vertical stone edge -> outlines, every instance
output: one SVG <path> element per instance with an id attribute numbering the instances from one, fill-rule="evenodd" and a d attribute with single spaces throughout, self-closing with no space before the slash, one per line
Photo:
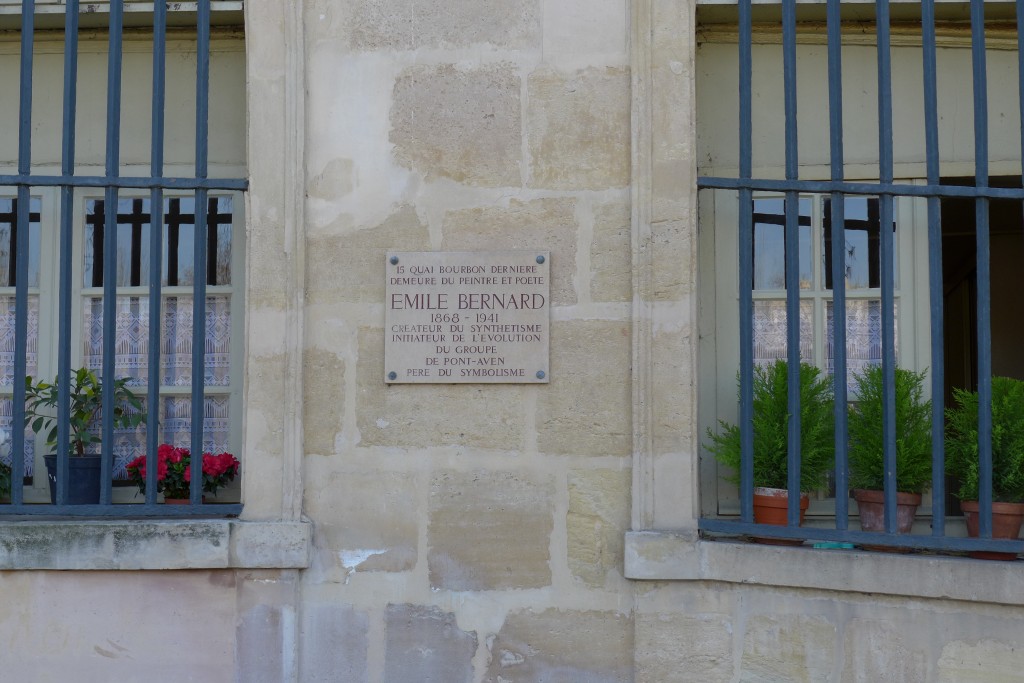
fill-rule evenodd
<path id="1" fill-rule="evenodd" d="M 279 72 L 269 64 L 266 55 L 247 51 L 248 97 L 249 111 L 260 111 L 261 115 L 247 117 L 249 184 L 247 220 L 250 234 L 280 226 L 282 240 L 280 257 L 286 261 L 283 277 L 277 282 L 266 282 L 257 265 L 247 258 L 246 345 L 246 370 L 250 359 L 252 335 L 258 314 L 248 296 L 254 287 L 262 290 L 270 286 L 281 287 L 284 322 L 279 354 L 283 359 L 283 386 L 255 386 L 256 382 L 270 381 L 246 371 L 243 392 L 247 398 L 258 392 L 279 395 L 285 411 L 280 445 L 275 448 L 250 444 L 249 414 L 243 415 L 244 451 L 249 461 L 243 465 L 243 499 L 246 518 L 297 521 L 301 515 L 302 493 L 303 418 L 302 409 L 303 384 L 302 359 L 305 269 L 305 173 L 304 169 L 305 123 L 303 13 L 303 1 L 283 4 L 262 0 L 254 0 L 245 7 L 246 34 L 272 43 L 269 52 L 284 55 Z M 281 483 L 277 500 L 266 500 L 267 490 L 254 497 L 251 484 L 264 476 Z M 281 139 L 279 147 L 265 144 L 267 140 Z M 271 463 L 269 455 L 279 449 L 279 459 Z M 261 199 L 258 205 L 249 199 L 258 195 Z M 244 409 L 248 414 L 250 402 L 246 399 Z"/>
<path id="2" fill-rule="evenodd" d="M 653 164 L 650 80 L 651 72 L 651 0 L 633 0 L 630 29 L 631 37 L 631 228 L 633 284 L 632 335 L 633 469 L 631 527 L 636 530 L 652 528 L 654 523 L 654 502 L 652 496 L 654 484 L 653 417 L 650 402 L 652 383 L 651 345 L 652 341 L 651 260 L 651 218 L 653 183 Z"/>
<path id="3" fill-rule="evenodd" d="M 681 345 L 687 356 L 678 363 L 665 356 L 680 351 L 671 344 L 655 343 L 659 310 L 674 317 L 694 307 L 695 261 L 684 263 L 686 284 L 674 295 L 659 290 L 659 282 L 667 281 L 662 270 L 675 261 L 658 257 L 654 246 L 663 239 L 691 240 L 696 231 L 696 160 L 693 155 L 668 161 L 658 156 L 675 151 L 693 150 L 696 137 L 693 90 L 695 0 L 634 0 L 631 13 L 632 105 L 631 225 L 633 261 L 633 442 L 632 529 L 696 529 L 699 508 L 694 435 L 681 426 L 665 426 L 655 402 L 670 378 L 663 377 L 667 368 L 678 374 L 674 383 L 686 395 L 671 401 L 689 413 L 691 424 L 696 424 L 696 358 L 694 345 Z M 671 54 L 679 54 L 684 77 L 668 80 L 655 76 L 669 67 L 654 62 Z M 669 126 L 681 113 L 668 105 L 682 101 L 691 110 L 682 114 L 687 126 Z M 675 17 L 672 28 L 659 25 L 667 17 Z M 677 494 L 682 489 L 686 494 L 681 506 Z M 655 87 L 668 88 L 670 92 L 655 93 Z M 667 245 L 674 254 L 680 243 Z"/>
<path id="4" fill-rule="evenodd" d="M 283 231 L 280 257 L 287 261 L 280 280 L 269 284 L 281 288 L 285 322 L 279 355 L 283 360 L 283 382 L 245 372 L 243 391 L 245 411 L 250 411 L 249 397 L 255 392 L 280 396 L 285 413 L 279 444 L 250 444 L 249 414 L 243 414 L 243 452 L 248 458 L 243 475 L 243 518 L 297 522 L 301 518 L 303 446 L 303 383 L 302 362 L 305 262 L 305 173 L 304 169 L 305 121 L 304 0 L 284 4 L 271 0 L 248 0 L 244 9 L 246 36 L 257 36 L 270 54 L 283 55 L 283 64 L 275 64 L 264 50 L 247 50 L 247 160 L 251 186 L 247 197 L 247 232 L 252 234 L 256 226 Z M 266 616 L 241 610 L 236 638 L 236 652 L 241 655 L 247 645 L 253 645 L 251 628 L 260 627 L 264 617 L 276 619 L 277 627 L 268 635 L 273 641 L 259 644 L 281 655 L 273 666 L 277 681 L 292 682 L 299 681 L 299 571 L 286 569 L 267 581 L 267 585 L 282 584 Z M 250 258 L 246 258 L 246 371 L 250 357 L 251 333 L 255 315 L 249 296 L 258 275 Z M 246 662 L 237 661 L 239 680 L 258 681 L 270 670 L 245 672 Z M 279 131 L 286 131 L 279 148 L 265 143 L 281 136 Z M 244 577 L 239 583 L 261 586 L 265 582 Z M 261 480 L 281 483 L 264 489 L 254 485 Z M 262 280 L 258 286 L 265 290 L 268 283 Z M 274 386 L 253 386 L 260 382 Z"/>

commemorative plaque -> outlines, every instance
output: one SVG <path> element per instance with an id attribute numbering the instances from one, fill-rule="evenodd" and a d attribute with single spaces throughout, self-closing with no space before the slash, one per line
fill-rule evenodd
<path id="1" fill-rule="evenodd" d="M 548 383 L 550 307 L 550 254 L 544 250 L 531 251 L 459 252 L 388 252 L 386 256 L 385 377 L 386 383 Z"/>

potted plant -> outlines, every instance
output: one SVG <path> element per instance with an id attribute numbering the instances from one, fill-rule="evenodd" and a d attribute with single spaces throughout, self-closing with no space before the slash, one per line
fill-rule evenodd
<path id="1" fill-rule="evenodd" d="M 788 369 L 786 361 L 778 360 L 771 365 L 755 365 L 753 377 L 753 421 L 754 515 L 756 523 L 785 525 L 789 497 L 788 484 Z M 810 502 L 807 492 L 824 486 L 826 474 L 834 462 L 834 423 L 831 381 L 812 365 L 800 363 L 800 444 L 801 460 L 800 483 L 800 523 Z M 741 459 L 740 430 L 737 425 L 719 420 L 721 432 L 715 435 L 709 428 L 706 447 L 719 461 L 734 471 L 726 479 L 738 484 Z"/>
<path id="2" fill-rule="evenodd" d="M 884 531 L 884 491 L 885 467 L 883 454 L 884 442 L 882 430 L 885 390 L 882 367 L 874 364 L 855 376 L 856 404 L 851 406 L 848 419 L 850 484 L 858 505 L 861 527 L 865 531 Z M 897 533 L 910 533 L 923 489 L 931 483 L 931 402 L 923 397 L 924 374 L 897 367 L 894 374 L 894 385 L 897 509 Z"/>
<path id="3" fill-rule="evenodd" d="M 991 406 L 992 420 L 992 525 L 994 538 L 1017 538 L 1024 518 L 1024 417 L 1024 381 L 1005 377 L 993 377 Z M 954 388 L 955 405 L 947 410 L 946 436 L 945 440 L 947 472 L 960 480 L 959 496 L 970 536 L 978 536 L 979 458 L 978 435 L 978 393 Z M 975 551 L 971 556 L 989 559 L 1013 559 L 1017 554 L 982 551 Z"/>
<path id="4" fill-rule="evenodd" d="M 102 418 L 102 405 L 104 388 L 100 379 L 94 372 L 84 367 L 72 372 L 69 378 L 70 401 L 69 420 L 69 475 L 68 504 L 93 504 L 99 502 L 101 457 L 110 457 L 109 453 L 100 454 L 101 438 L 96 429 Z M 52 382 L 36 381 L 29 375 L 26 379 L 26 398 L 25 421 L 37 434 L 46 430 L 46 445 L 51 450 L 55 449 L 57 438 L 56 416 L 59 397 L 59 377 Z M 140 401 L 128 387 L 129 377 L 115 379 L 112 391 L 114 399 L 114 428 L 119 429 L 133 428 L 144 422 L 146 417 Z M 44 456 L 47 469 L 52 503 L 56 503 L 56 453 Z"/>
<path id="5" fill-rule="evenodd" d="M 168 444 L 163 444 L 158 447 L 157 458 L 157 491 L 164 494 L 164 502 L 168 504 L 189 504 L 191 473 L 191 458 L 189 449 Z M 231 454 L 226 452 L 215 455 L 205 452 L 202 457 L 202 491 L 215 495 L 217 490 L 234 480 L 239 470 L 239 461 Z M 139 487 L 139 492 L 145 494 L 146 484 L 146 456 L 139 456 L 127 465 L 129 479 Z"/>

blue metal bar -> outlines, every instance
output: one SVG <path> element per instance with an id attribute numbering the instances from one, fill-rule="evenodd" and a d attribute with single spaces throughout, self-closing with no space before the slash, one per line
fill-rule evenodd
<path id="1" fill-rule="evenodd" d="M 945 536 L 945 482 L 944 415 L 945 382 L 944 375 L 944 300 L 942 259 L 941 205 L 938 197 L 929 197 L 927 201 L 931 346 L 932 454 L 932 532 L 934 536 Z M 930 185 L 939 184 L 940 176 L 937 101 L 937 77 L 934 0 L 922 0 L 922 45 L 923 59 L 925 134 L 927 165 L 927 180 Z"/>
<path id="2" fill-rule="evenodd" d="M 799 265 L 799 194 L 790 190 L 785 197 L 785 227 L 784 231 L 787 326 L 787 380 L 789 417 L 787 441 L 788 509 L 787 524 L 793 527 L 799 526 L 800 520 L 801 417 L 800 396 L 800 318 Z M 784 0 L 783 5 L 783 52 L 785 127 L 785 167 L 787 180 L 797 180 L 799 175 L 798 164 L 796 34 L 796 15 L 795 0 Z"/>
<path id="3" fill-rule="evenodd" d="M 157 455 L 160 442 L 159 413 L 161 376 L 160 369 L 161 313 L 162 296 L 161 292 L 163 244 L 163 193 L 161 188 L 153 187 L 150 196 L 150 224 L 149 347 L 147 381 L 147 441 L 146 503 L 151 505 L 157 502 Z M 157 1 L 154 6 L 152 121 L 151 128 L 151 173 L 154 178 L 160 178 L 163 174 L 165 123 L 166 61 L 166 3 Z"/>
<path id="4" fill-rule="evenodd" d="M 207 233 L 207 190 L 197 188 L 195 202 L 195 221 L 193 274 L 193 345 L 191 399 L 191 433 L 192 475 L 190 497 L 192 506 L 202 503 L 202 474 L 203 434 L 205 411 L 204 387 L 205 381 L 205 340 Z M 200 0 L 198 7 L 197 34 L 196 127 L 195 174 L 197 178 L 205 178 L 207 174 L 210 43 L 210 9 L 209 0 Z"/>
<path id="5" fill-rule="evenodd" d="M 74 188 L 70 185 L 62 185 L 60 193 L 59 268 L 58 339 L 58 378 L 57 437 L 56 452 L 60 454 L 70 452 L 70 397 L 72 318 L 73 297 L 72 289 L 73 215 Z M 62 175 L 73 176 L 75 169 L 75 137 L 77 93 L 79 0 L 69 0 L 65 13 L 65 37 L 62 139 Z M 69 463 L 65 457 L 58 457 L 57 462 L 57 477 L 54 503 L 61 506 L 67 503 L 69 480 Z"/>
<path id="6" fill-rule="evenodd" d="M 244 179 L 214 178 L 173 178 L 82 176 L 62 175 L 58 176 L 32 175 L 26 173 L 16 175 L 0 175 L 0 186 L 16 186 L 55 187 L 65 185 L 80 187 L 100 188 L 113 187 L 121 189 L 150 189 L 154 187 L 178 190 L 194 190 L 198 189 L 243 191 L 248 189 L 248 181 Z"/>
<path id="7" fill-rule="evenodd" d="M 888 533 L 895 533 L 897 528 L 896 426 L 895 419 L 895 343 L 894 288 L 893 199 L 891 195 L 884 195 L 880 198 L 882 343 L 883 386 L 888 388 L 883 397 L 883 456 L 884 468 L 885 528 Z M 882 184 L 893 182 L 891 59 L 890 48 L 889 0 L 876 0 L 877 39 L 879 144 L 879 177 Z"/>
<path id="8" fill-rule="evenodd" d="M 875 183 L 823 180 L 797 180 L 756 178 L 752 179 L 700 176 L 697 183 L 699 189 L 721 189 L 736 190 L 747 188 L 755 191 L 778 192 L 791 191 L 811 193 L 842 192 L 846 194 L 863 195 L 926 197 L 957 197 L 1024 200 L 1024 191 L 1020 188 L 985 187 L 950 185 L 913 185 L 897 183 Z"/>
<path id="9" fill-rule="evenodd" d="M 951 551 L 987 550 L 1020 553 L 1024 550 L 1024 539 L 986 539 L 963 537 L 880 533 L 855 530 L 840 531 L 829 528 L 779 526 L 748 524 L 728 519 L 700 518 L 698 525 L 699 531 L 764 537 L 832 541 Z"/>
<path id="10" fill-rule="evenodd" d="M 977 288 L 978 405 L 979 457 L 979 538 L 990 538 L 992 533 L 992 448 L 991 385 L 992 369 L 991 338 L 989 204 L 987 199 L 979 198 L 976 202 Z M 972 56 L 974 104 L 975 161 L 976 186 L 987 186 L 989 178 L 987 83 L 984 24 L 984 1 L 971 0 Z"/>
<path id="11" fill-rule="evenodd" d="M 111 496 L 115 409 L 115 396 L 112 390 L 117 380 L 115 362 L 117 274 L 117 223 L 118 189 L 109 185 L 105 191 L 103 307 L 102 385 L 105 389 L 102 394 L 101 481 L 100 504 L 110 504 Z M 110 179 L 119 175 L 121 96 L 123 0 L 112 0 L 110 6 L 107 90 L 106 174 Z"/>
<path id="12" fill-rule="evenodd" d="M 833 352 L 834 366 L 833 381 L 835 405 L 835 521 L 837 530 L 845 530 L 848 526 L 848 500 L 847 387 L 845 260 L 845 199 L 843 193 L 835 192 L 831 196 L 833 316 Z M 841 182 L 844 178 L 843 120 L 842 111 L 841 21 L 839 0 L 828 0 L 827 12 L 831 179 Z"/>
<path id="13" fill-rule="evenodd" d="M 11 472 L 11 505 L 20 504 L 23 498 L 24 459 L 25 445 L 25 379 L 27 372 L 29 229 L 31 210 L 31 195 L 29 186 L 18 186 L 17 240 L 14 246 L 17 256 L 15 279 L 15 347 L 13 372 Z M 32 77 L 34 42 L 34 0 L 24 0 L 22 8 L 18 170 L 20 174 L 29 174 L 31 170 Z"/>
<path id="14" fill-rule="evenodd" d="M 13 504 L 3 507 L 4 518 L 51 516 L 58 514 L 63 517 L 139 518 L 143 517 L 184 518 L 195 517 L 214 518 L 237 517 L 242 511 L 242 504 L 205 504 L 197 506 L 170 506 L 162 504 L 149 505 L 145 504 L 83 505 L 70 505 L 55 511 L 55 507 L 50 505 Z"/>
<path id="15" fill-rule="evenodd" d="M 740 421 L 741 453 L 740 496 L 741 518 L 746 522 L 753 521 L 753 502 L 754 479 L 753 456 L 753 312 L 752 290 L 753 282 L 753 253 L 752 222 L 753 204 L 752 191 L 743 188 L 739 193 L 739 253 Z M 750 0 L 739 0 L 740 36 L 739 40 L 740 84 L 739 93 L 740 141 L 740 173 L 743 178 L 751 177 L 752 159 L 752 25 Z"/>

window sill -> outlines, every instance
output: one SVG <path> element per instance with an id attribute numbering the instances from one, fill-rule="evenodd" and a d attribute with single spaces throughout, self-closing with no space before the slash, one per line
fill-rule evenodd
<path id="1" fill-rule="evenodd" d="M 310 563 L 312 525 L 307 522 L 268 522 L 233 520 L 50 520 L 34 521 L 0 522 L 0 570 L 173 570 L 196 569 L 274 569 L 307 568 Z"/>
<path id="2" fill-rule="evenodd" d="M 991 561 L 923 554 L 900 554 L 851 550 L 818 550 L 808 547 L 782 547 L 732 541 L 698 539 L 695 534 L 643 531 L 625 533 L 625 576 L 633 580 L 692 581 L 716 581 L 757 585 L 924 598 L 937 598 L 1009 605 L 1024 605 L 1024 565 L 1019 561 Z"/>

